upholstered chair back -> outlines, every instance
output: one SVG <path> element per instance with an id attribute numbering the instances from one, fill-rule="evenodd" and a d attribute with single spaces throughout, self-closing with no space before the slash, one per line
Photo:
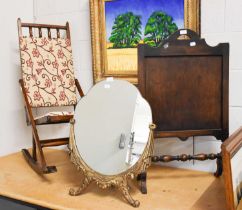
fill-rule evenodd
<path id="1" fill-rule="evenodd" d="M 61 106 L 75 105 L 77 102 L 75 81 L 73 63 L 71 44 L 70 40 L 67 38 L 58 38 L 36 37 L 26 37 L 20 36 L 20 51 L 22 75 L 25 89 L 27 93 L 28 100 L 31 107 Z"/>

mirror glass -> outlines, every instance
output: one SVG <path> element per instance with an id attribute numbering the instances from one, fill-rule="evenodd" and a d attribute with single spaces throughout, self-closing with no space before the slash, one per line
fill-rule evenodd
<path id="1" fill-rule="evenodd" d="M 86 164 L 95 171 L 104 175 L 116 175 L 125 171 L 134 165 L 142 154 L 148 141 L 150 131 L 149 126 L 152 122 L 152 115 L 150 106 L 142 97 L 137 88 L 127 81 L 109 79 L 100 82 L 93 86 L 86 96 L 81 99 L 76 106 L 74 118 L 75 120 L 74 128 L 75 138 L 75 142 L 80 155 Z"/>

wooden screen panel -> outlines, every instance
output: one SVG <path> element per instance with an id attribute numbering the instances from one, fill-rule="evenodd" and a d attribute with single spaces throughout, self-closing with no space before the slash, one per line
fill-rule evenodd
<path id="1" fill-rule="evenodd" d="M 222 61 L 220 56 L 209 57 L 205 56 L 190 56 L 188 57 L 180 56 L 178 57 L 153 57 L 145 59 L 145 66 L 150 68 L 149 69 L 146 74 L 146 98 L 151 105 L 153 112 L 153 119 L 157 126 L 157 130 L 167 131 L 191 129 L 196 130 L 198 129 L 221 128 L 221 116 L 222 110 L 221 103 L 222 97 L 221 93 L 222 85 Z"/>
<path id="2" fill-rule="evenodd" d="M 184 139 L 193 136 L 211 135 L 223 141 L 228 137 L 229 131 L 229 114 L 228 109 L 229 105 L 228 101 L 229 95 L 228 87 L 229 87 L 229 43 L 221 43 L 214 47 L 208 46 L 203 38 L 202 40 L 194 31 L 188 30 L 179 30 L 172 35 L 158 47 L 154 48 L 144 44 L 138 45 L 138 86 L 143 97 L 147 99 L 151 106 L 153 115 L 153 121 L 157 126 L 155 133 L 155 137 L 177 137 Z M 185 34 L 188 39 L 179 39 Z"/>

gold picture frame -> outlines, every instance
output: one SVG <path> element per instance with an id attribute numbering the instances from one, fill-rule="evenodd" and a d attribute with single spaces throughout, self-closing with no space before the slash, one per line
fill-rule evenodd
<path id="1" fill-rule="evenodd" d="M 90 10 L 91 30 L 92 52 L 92 58 L 93 78 L 95 83 L 104 79 L 108 77 L 113 77 L 126 80 L 134 84 L 138 84 L 137 73 L 137 69 L 132 71 L 126 70 L 128 71 L 118 70 L 108 70 L 106 38 L 105 17 L 105 2 L 113 0 L 90 0 Z M 188 28 L 200 34 L 200 0 L 184 0 L 184 24 L 185 28 Z"/>

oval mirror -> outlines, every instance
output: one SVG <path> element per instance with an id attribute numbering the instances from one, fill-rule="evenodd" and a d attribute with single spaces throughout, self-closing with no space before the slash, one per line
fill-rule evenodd
<path id="1" fill-rule="evenodd" d="M 148 155 L 150 148 L 150 126 L 152 122 L 152 115 L 150 106 L 141 95 L 136 87 L 127 81 L 108 79 L 109 80 L 102 81 L 93 86 L 86 96 L 81 99 L 78 103 L 75 110 L 73 130 L 74 136 L 72 143 L 71 148 L 75 147 L 78 154 L 74 157 L 78 159 L 73 162 L 80 162 L 80 167 L 84 170 L 91 170 L 98 176 L 113 177 L 127 173 L 135 166 L 143 156 L 145 150 Z M 71 194 L 76 194 L 72 192 Z"/>

